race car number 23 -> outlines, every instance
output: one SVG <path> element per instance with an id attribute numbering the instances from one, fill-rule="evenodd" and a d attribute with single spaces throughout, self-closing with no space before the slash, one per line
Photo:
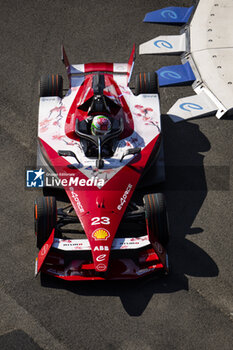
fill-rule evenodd
<path id="1" fill-rule="evenodd" d="M 110 223 L 110 218 L 108 217 L 104 217 L 104 216 L 102 217 L 94 217 L 90 220 L 92 221 L 91 225 L 98 225 L 102 224 L 105 225 L 109 225 Z"/>

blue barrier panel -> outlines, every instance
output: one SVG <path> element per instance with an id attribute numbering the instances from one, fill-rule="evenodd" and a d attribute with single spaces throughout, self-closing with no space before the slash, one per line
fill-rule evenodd
<path id="1" fill-rule="evenodd" d="M 167 66 L 160 68 L 157 72 L 160 86 L 167 86 L 186 85 L 191 85 L 195 80 L 195 76 L 189 63 L 188 61 L 184 64 L 171 66 Z"/>
<path id="2" fill-rule="evenodd" d="M 187 23 L 193 10 L 194 6 L 190 6 L 192 7 L 169 7 L 154 11 L 150 12 L 145 15 L 144 22 L 149 22 L 173 24 L 182 24 Z"/>

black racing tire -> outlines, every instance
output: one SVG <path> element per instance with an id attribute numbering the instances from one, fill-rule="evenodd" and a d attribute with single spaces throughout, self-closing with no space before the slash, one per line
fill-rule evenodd
<path id="1" fill-rule="evenodd" d="M 55 228 L 56 224 L 57 217 L 57 213 L 56 198 L 54 197 L 40 197 L 35 200 L 34 211 L 35 228 L 35 232 L 37 239 L 37 248 L 41 250 L 42 247 L 48 239 L 51 233 L 53 228 Z"/>
<path id="2" fill-rule="evenodd" d="M 42 75 L 40 79 L 39 90 L 39 96 L 42 97 L 57 96 L 61 98 L 63 97 L 63 79 L 61 75 L 55 74 L 57 75 L 52 74 L 50 75 Z"/>
<path id="3" fill-rule="evenodd" d="M 158 94 L 159 92 L 158 77 L 156 72 L 146 72 L 142 73 L 138 73 L 136 76 L 135 81 L 135 95 L 144 94 Z"/>
<path id="4" fill-rule="evenodd" d="M 148 194 L 143 197 L 145 212 L 146 221 L 149 228 L 149 231 L 152 236 L 150 239 L 157 238 L 160 243 L 165 247 L 166 247 L 169 241 L 169 229 L 167 213 L 166 206 L 165 198 L 164 194 L 160 193 L 156 193 L 152 194 Z"/>

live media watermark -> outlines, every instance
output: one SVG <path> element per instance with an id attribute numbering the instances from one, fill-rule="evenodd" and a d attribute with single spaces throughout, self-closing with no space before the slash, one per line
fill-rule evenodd
<path id="1" fill-rule="evenodd" d="M 229 191 L 232 177 L 229 166 L 208 166 L 198 165 L 196 166 L 165 166 L 165 176 L 162 182 L 155 181 L 156 174 L 164 171 L 163 167 L 154 169 L 144 173 L 142 172 L 141 177 L 137 185 L 140 188 L 150 187 L 152 192 L 175 191 Z M 124 181 L 124 177 L 116 172 L 114 176 L 109 176 L 109 172 L 112 169 L 91 169 L 87 176 L 83 175 L 80 170 L 77 175 L 75 172 L 64 172 L 63 167 L 59 172 L 50 173 L 46 170 L 41 168 L 34 170 L 26 169 L 26 188 L 41 188 L 45 187 L 50 188 L 65 188 L 73 187 L 79 190 L 96 190 L 96 188 L 102 189 L 108 191 L 120 190 L 124 191 L 129 184 Z M 105 186 L 110 179 L 111 183 L 110 186 Z M 159 185 L 159 189 L 155 186 Z"/>
<path id="2" fill-rule="evenodd" d="M 80 188 L 87 187 L 96 187 L 100 188 L 104 186 L 105 182 L 103 178 L 99 178 L 96 176 L 92 176 L 89 178 L 80 178 L 79 176 L 75 176 L 75 174 L 59 173 L 58 174 L 45 172 L 42 168 L 35 170 L 26 170 L 26 188 L 37 188 L 50 187 L 54 188 L 82 187 Z"/>

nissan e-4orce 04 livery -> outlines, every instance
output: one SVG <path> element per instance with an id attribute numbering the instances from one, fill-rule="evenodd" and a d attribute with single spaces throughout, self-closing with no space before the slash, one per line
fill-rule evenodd
<path id="1" fill-rule="evenodd" d="M 156 73 L 138 73 L 136 77 L 134 92 L 130 89 L 129 84 L 134 62 L 135 50 L 134 46 L 128 63 L 94 63 L 70 65 L 63 46 L 62 58 L 67 71 L 69 82 L 69 90 L 63 95 L 63 81 L 60 75 L 42 76 L 40 82 L 40 96 L 38 130 L 38 150 L 37 165 L 46 175 L 44 193 L 57 193 L 59 189 L 64 195 L 64 206 L 57 208 L 56 195 L 44 196 L 35 200 L 35 228 L 39 253 L 36 262 L 36 273 L 48 274 L 66 280 L 97 280 L 134 279 L 156 271 L 168 272 L 168 262 L 166 248 L 169 237 L 166 208 L 163 193 L 148 193 L 147 188 L 161 180 L 163 157 L 161 134 L 161 121 L 157 78 Z"/>

